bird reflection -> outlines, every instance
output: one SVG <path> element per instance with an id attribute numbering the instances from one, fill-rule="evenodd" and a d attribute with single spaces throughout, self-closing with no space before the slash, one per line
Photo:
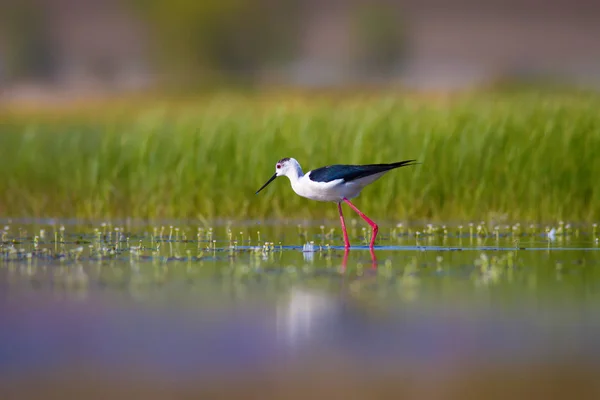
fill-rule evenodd
<path id="1" fill-rule="evenodd" d="M 377 268 L 377 258 L 375 252 L 373 248 L 370 248 L 369 251 L 371 259 L 371 269 L 376 270 Z M 350 250 L 349 249 L 345 249 L 344 254 L 342 260 L 342 271 L 345 272 L 347 268 L 348 260 L 348 258 Z"/>
<path id="2" fill-rule="evenodd" d="M 331 338 L 340 327 L 359 317 L 360 311 L 348 295 L 347 287 L 348 285 L 346 272 L 350 250 L 345 249 L 341 262 L 342 275 L 340 293 L 336 295 L 316 289 L 298 286 L 291 288 L 288 295 L 278 303 L 276 312 L 277 328 L 277 336 L 286 349 L 293 353 L 305 347 Z M 371 266 L 372 271 L 377 268 L 377 258 L 374 250 L 370 248 Z M 315 256 L 313 251 L 303 251 L 305 261 L 310 261 Z M 355 279 L 369 278 L 365 275 Z"/>

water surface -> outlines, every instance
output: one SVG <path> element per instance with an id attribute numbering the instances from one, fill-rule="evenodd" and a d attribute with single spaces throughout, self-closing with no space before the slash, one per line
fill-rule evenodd
<path id="1" fill-rule="evenodd" d="M 595 230 L 590 226 L 558 227 L 549 236 L 546 227 L 487 227 L 427 226 L 399 227 L 394 224 L 382 225 L 378 246 L 371 252 L 364 244 L 368 232 L 359 224 L 349 224 L 353 249 L 344 251 L 336 223 L 266 224 L 253 221 L 196 225 L 171 223 L 146 226 L 128 223 L 82 224 L 75 221 L 5 221 L 0 256 L 0 309 L 4 328 L 0 332 L 0 369 L 4 378 L 1 389 L 20 397 L 38 397 L 31 384 L 56 395 L 76 384 L 88 394 L 98 393 L 98 381 L 115 389 L 105 397 L 131 397 L 133 392 L 119 392 L 123 387 L 148 397 L 174 396 L 205 391 L 238 397 L 247 390 L 265 391 L 264 379 L 278 384 L 281 399 L 304 395 L 322 395 L 326 389 L 357 394 L 344 377 L 353 376 L 373 393 L 399 393 L 398 379 L 411 382 L 401 386 L 418 397 L 448 397 L 465 398 L 463 387 L 479 388 L 487 395 L 495 383 L 490 377 L 505 383 L 531 376 L 530 387 L 556 385 L 553 375 L 564 377 L 556 389 L 570 395 L 591 395 L 598 385 L 588 383 L 588 375 L 596 370 L 600 353 L 598 304 L 600 300 L 600 253 Z M 505 396 L 522 396 L 519 391 Z"/>

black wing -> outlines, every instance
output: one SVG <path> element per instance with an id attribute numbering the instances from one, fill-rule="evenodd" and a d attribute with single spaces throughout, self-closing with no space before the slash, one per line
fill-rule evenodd
<path id="1" fill-rule="evenodd" d="M 413 165 L 416 160 L 408 160 L 389 164 L 350 165 L 332 165 L 319 168 L 311 171 L 309 176 L 310 180 L 317 182 L 329 182 L 341 179 L 345 182 L 351 181 L 404 166 Z"/>

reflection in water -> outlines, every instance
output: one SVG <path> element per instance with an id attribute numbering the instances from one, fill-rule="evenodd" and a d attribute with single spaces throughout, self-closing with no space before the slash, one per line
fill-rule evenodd
<path id="1" fill-rule="evenodd" d="M 299 287 L 292 287 L 284 301 L 279 301 L 276 310 L 276 323 L 278 340 L 287 348 L 293 351 L 309 343 L 320 334 L 324 334 L 324 328 L 330 324 L 334 323 L 340 308 L 339 304 L 328 294 L 314 290 L 303 289 Z"/>
<path id="2" fill-rule="evenodd" d="M 377 269 L 377 260 L 375 252 L 373 248 L 368 248 L 371 259 L 371 265 L 372 269 Z M 346 271 L 348 262 L 348 258 L 350 251 L 351 250 L 346 248 L 345 250 L 344 248 L 344 253 L 342 261 L 342 271 Z"/>
<path id="3" fill-rule="evenodd" d="M 578 370 L 597 371 L 600 354 L 600 318 L 595 311 L 600 300 L 600 254 L 593 238 L 582 235 L 579 242 L 557 234 L 555 242 L 565 248 L 558 249 L 544 236 L 521 237 L 519 246 L 542 250 L 522 251 L 515 248 L 512 237 L 475 238 L 471 246 L 495 245 L 489 248 L 458 247 L 463 239 L 427 237 L 427 249 L 413 239 L 395 238 L 392 246 L 371 249 L 358 247 L 347 250 L 327 246 L 326 238 L 302 236 L 305 241 L 319 240 L 319 245 L 290 247 L 274 245 L 237 247 L 226 241 L 159 241 L 156 237 L 130 235 L 115 243 L 115 236 L 104 238 L 64 233 L 64 241 L 14 244 L 9 236 L 0 246 L 0 312 L 4 329 L 0 329 L 0 371 L 29 379 L 33 370 L 43 373 L 63 368 L 95 368 L 101 372 L 120 370 L 125 378 L 137 371 L 156 373 L 150 381 L 187 378 L 196 383 L 208 373 L 223 373 L 229 384 L 235 372 L 245 377 L 262 367 L 280 370 L 282 358 L 286 363 L 309 359 L 311 368 L 327 365 L 333 357 L 342 366 L 355 366 L 362 378 L 367 371 L 374 376 L 392 371 L 409 371 L 422 379 L 426 388 L 443 387 L 443 379 L 474 365 L 516 370 L 520 365 L 535 371 L 537 366 L 570 361 Z M 80 241 L 91 242 L 82 253 Z M 288 237 L 297 237 L 298 231 L 291 230 Z M 346 374 L 339 381 L 349 385 Z M 263 229 L 263 236 L 276 237 Z M 397 391 L 400 385 L 387 383 Z"/>

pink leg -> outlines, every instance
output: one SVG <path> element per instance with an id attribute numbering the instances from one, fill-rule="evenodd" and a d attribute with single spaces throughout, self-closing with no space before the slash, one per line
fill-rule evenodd
<path id="1" fill-rule="evenodd" d="M 372 236 L 370 244 L 370 248 L 373 248 L 378 231 L 378 227 L 377 224 L 370 219 L 363 213 L 353 204 L 347 199 L 345 198 L 342 200 L 347 203 L 354 211 L 358 213 L 360 217 L 368 223 L 372 228 L 373 229 Z"/>
<path id="2" fill-rule="evenodd" d="M 343 215 L 342 210 L 341 203 L 338 203 L 338 209 L 342 228 L 343 232 L 344 242 L 345 247 L 347 250 L 350 246 L 350 242 L 349 241 L 347 232 Z"/>

